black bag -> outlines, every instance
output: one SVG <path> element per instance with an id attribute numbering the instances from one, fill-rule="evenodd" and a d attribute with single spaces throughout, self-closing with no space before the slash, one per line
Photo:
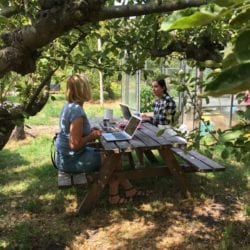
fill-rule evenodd
<path id="1" fill-rule="evenodd" d="M 55 141 L 57 137 L 58 134 L 56 133 L 52 140 L 51 147 L 51 160 L 54 167 L 58 170 L 58 167 L 56 166 L 55 159 Z"/>

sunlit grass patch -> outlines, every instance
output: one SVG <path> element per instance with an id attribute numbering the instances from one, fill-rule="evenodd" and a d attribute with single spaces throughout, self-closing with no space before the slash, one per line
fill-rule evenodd
<path id="1" fill-rule="evenodd" d="M 10 195 L 14 193 L 19 193 L 27 190 L 32 183 L 32 180 L 27 181 L 26 179 L 26 181 L 22 180 L 22 183 L 20 180 L 18 181 L 9 182 L 6 186 L 5 184 L 1 189 L 2 192 L 7 195 Z"/>

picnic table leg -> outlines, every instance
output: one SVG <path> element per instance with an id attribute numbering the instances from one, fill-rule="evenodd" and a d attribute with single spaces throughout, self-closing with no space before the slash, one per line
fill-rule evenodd
<path id="1" fill-rule="evenodd" d="M 190 198 L 192 195 L 192 190 L 190 185 L 185 175 L 177 161 L 174 155 L 170 149 L 171 148 L 166 148 L 162 149 L 159 149 L 159 152 L 165 161 L 166 165 L 170 171 L 171 173 L 176 179 L 180 185 L 182 191 L 186 197 Z"/>
<path id="2" fill-rule="evenodd" d="M 79 206 L 77 212 L 77 214 L 82 214 L 89 211 L 89 210 L 95 205 L 99 198 L 101 193 L 108 182 L 114 171 L 120 163 L 121 159 L 121 155 L 117 153 L 110 153 L 105 160 L 105 162 L 101 168 L 97 179 L 90 187 L 85 196 L 83 200 Z"/>

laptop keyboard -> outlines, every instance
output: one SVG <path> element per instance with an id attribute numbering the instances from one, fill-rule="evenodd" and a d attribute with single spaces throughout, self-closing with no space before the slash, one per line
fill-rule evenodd
<path id="1" fill-rule="evenodd" d="M 124 140 L 128 139 L 127 136 L 120 132 L 113 132 L 112 134 L 115 138 L 120 140 L 124 139 Z"/>

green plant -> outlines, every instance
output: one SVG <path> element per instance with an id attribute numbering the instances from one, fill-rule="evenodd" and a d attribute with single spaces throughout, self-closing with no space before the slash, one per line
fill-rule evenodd
<path id="1" fill-rule="evenodd" d="M 113 93 L 114 99 L 117 99 L 121 97 L 121 84 L 118 82 L 111 82 L 110 89 L 111 89 Z"/>
<path id="2" fill-rule="evenodd" d="M 143 112 L 152 112 L 153 95 L 152 92 L 151 87 L 147 85 L 145 85 L 141 87 L 140 100 L 140 111 Z"/>

